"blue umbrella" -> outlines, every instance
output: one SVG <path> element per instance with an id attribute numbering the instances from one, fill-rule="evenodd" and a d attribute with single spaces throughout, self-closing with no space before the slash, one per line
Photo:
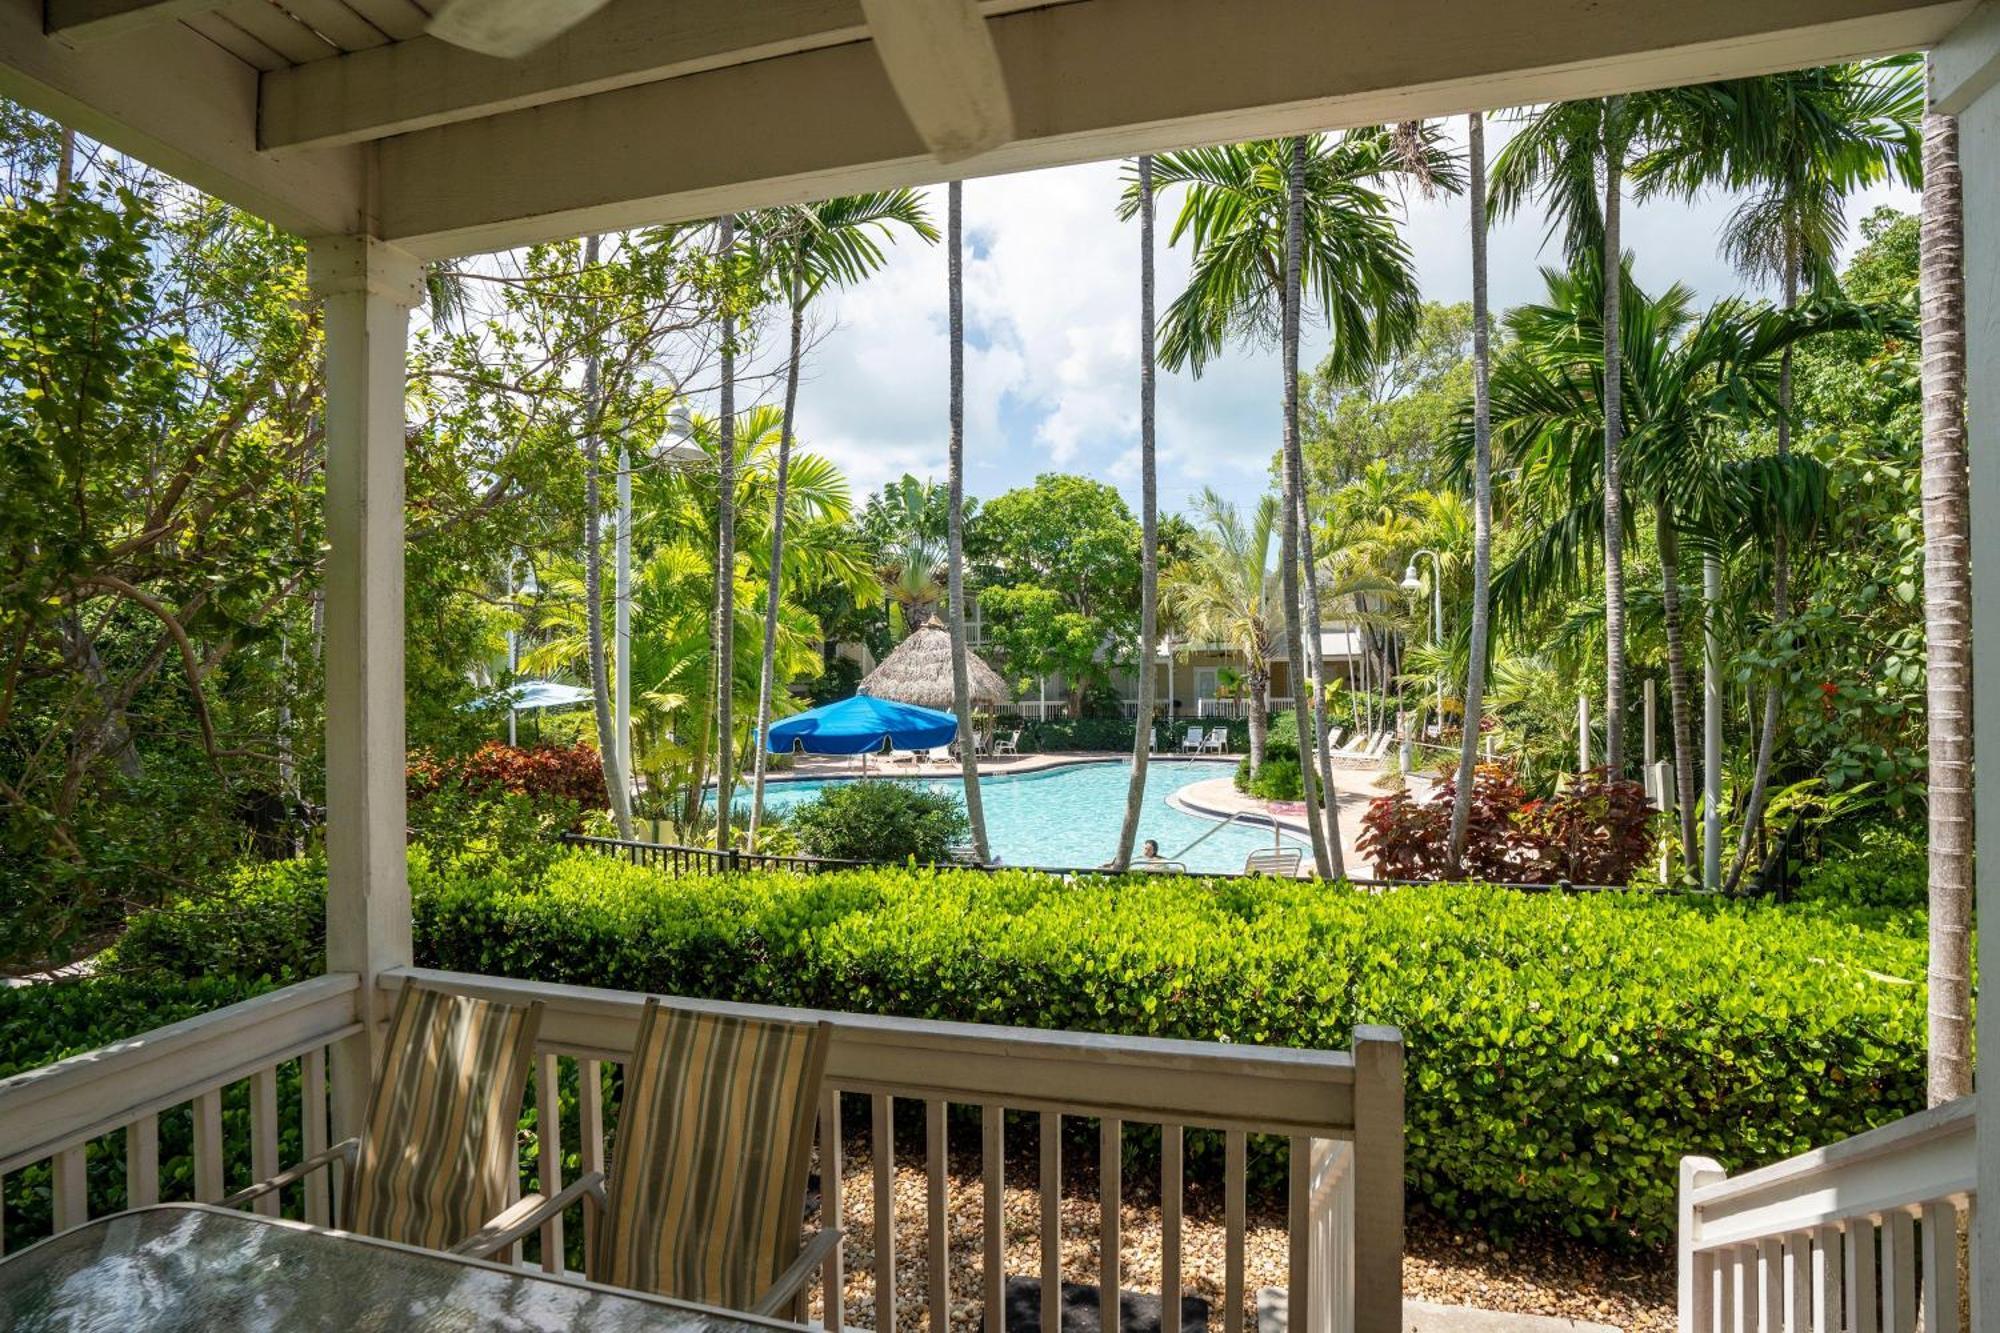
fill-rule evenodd
<path id="1" fill-rule="evenodd" d="M 957 722 L 953 714 L 874 696 L 858 695 L 772 723 L 767 732 L 770 752 L 789 753 L 795 745 L 810 753 L 843 755 L 864 754 L 879 750 L 886 740 L 894 747 L 917 750 L 935 748 L 949 743 L 957 733 Z"/>

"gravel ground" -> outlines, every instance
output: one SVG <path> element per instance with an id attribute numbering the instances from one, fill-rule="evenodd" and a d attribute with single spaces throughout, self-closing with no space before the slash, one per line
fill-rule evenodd
<path id="1" fill-rule="evenodd" d="M 1406 1228 L 1405 1296 L 1487 1309 L 1565 1316 L 1653 1333 L 1674 1328 L 1674 1277 L 1669 1258 L 1629 1260 L 1578 1244 L 1537 1241 L 1503 1251 L 1420 1216 Z M 948 1174 L 951 1329 L 976 1330 L 981 1326 L 983 1206 L 977 1154 L 953 1154 Z M 845 1226 L 844 1324 L 851 1327 L 875 1328 L 873 1194 L 868 1153 L 852 1143 L 842 1165 Z M 900 1160 L 895 1176 L 897 1325 L 905 1330 L 924 1330 L 928 1285 L 926 1180 L 919 1159 Z M 1215 1192 L 1191 1188 L 1183 1211 L 1183 1287 L 1220 1310 L 1225 1272 L 1222 1206 Z M 1094 1165 L 1067 1163 L 1082 1177 L 1066 1180 L 1062 1205 L 1062 1269 L 1065 1281 L 1093 1284 L 1098 1280 L 1099 1220 Z M 1040 1196 L 1031 1160 L 1010 1160 L 1004 1197 L 1006 1272 L 1016 1275 L 1039 1275 Z M 1287 1241 L 1282 1204 L 1252 1200 L 1245 1246 L 1246 1328 L 1255 1330 L 1254 1294 L 1259 1287 L 1284 1287 L 1287 1270 Z M 1126 1290 L 1158 1290 L 1159 1207 L 1129 1183 L 1121 1214 L 1121 1266 Z M 823 1284 L 815 1284 L 809 1317 L 824 1320 Z"/>

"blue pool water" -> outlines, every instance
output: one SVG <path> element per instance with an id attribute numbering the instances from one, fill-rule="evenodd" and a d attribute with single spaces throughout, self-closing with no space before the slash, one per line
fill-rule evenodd
<path id="1" fill-rule="evenodd" d="M 1088 867 L 1104 863 L 1115 854 L 1131 771 L 1130 761 L 1079 764 L 1028 774 L 988 775 L 980 780 L 991 851 L 1002 863 L 1019 866 Z M 1165 858 L 1185 861 L 1191 870 L 1240 871 L 1249 852 L 1272 847 L 1270 828 L 1231 824 L 1182 856 L 1182 850 L 1216 825 L 1213 819 L 1185 814 L 1167 804 L 1167 796 L 1193 783 L 1232 775 L 1234 762 L 1155 762 L 1148 765 L 1146 803 L 1138 833 L 1139 843 L 1156 838 Z M 812 797 L 832 783 L 853 779 L 771 782 L 766 787 L 766 806 L 780 811 Z M 963 789 L 957 775 L 898 776 L 891 780 L 920 783 L 958 795 Z M 1303 840 L 1286 833 L 1283 845 L 1303 847 Z"/>

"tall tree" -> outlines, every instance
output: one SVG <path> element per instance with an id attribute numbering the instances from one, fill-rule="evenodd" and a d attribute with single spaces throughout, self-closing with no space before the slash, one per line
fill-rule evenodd
<path id="1" fill-rule="evenodd" d="M 1277 497 L 1265 494 L 1254 509 L 1247 525 L 1235 507 L 1207 488 L 1194 501 L 1201 523 L 1200 539 L 1190 557 L 1171 568 L 1164 598 L 1191 641 L 1224 644 L 1244 660 L 1250 759 L 1253 769 L 1262 765 L 1268 730 L 1265 702 L 1273 659 L 1283 631 L 1279 589 L 1270 567 L 1271 545 L 1280 523 Z"/>
<path id="2" fill-rule="evenodd" d="M 1481 729 L 1490 622 L 1492 492 L 1485 142 L 1482 113 L 1468 115 L 1468 182 L 1473 296 L 1474 565 L 1467 673 L 1462 696 L 1462 738 L 1448 848 L 1448 863 L 1454 875 L 1461 873 L 1472 799 Z"/>
<path id="3" fill-rule="evenodd" d="M 1284 377 L 1283 424 L 1284 469 L 1281 562 L 1285 638 L 1289 659 L 1289 674 L 1300 743 L 1302 789 L 1316 871 L 1323 880 L 1335 877 L 1326 828 L 1316 802 L 1316 763 L 1310 748 L 1310 731 L 1315 711 L 1308 684 L 1305 630 L 1311 631 L 1311 651 L 1318 652 L 1319 624 L 1301 626 L 1300 578 L 1303 459 L 1298 426 L 1300 309 L 1302 302 L 1302 256 L 1306 201 L 1308 145 L 1304 136 L 1290 140 L 1281 319 L 1281 371 Z"/>
<path id="4" fill-rule="evenodd" d="M 948 262 L 949 375 L 949 488 L 947 551 L 947 594 L 953 677 L 954 709 L 957 720 L 961 771 L 974 855 L 981 863 L 991 860 L 979 783 L 976 737 L 972 716 L 965 611 L 964 553 L 964 405 L 963 360 L 964 347 L 962 245 L 962 182 L 955 180 L 948 184 L 947 258 Z"/>
<path id="5" fill-rule="evenodd" d="M 773 252 L 775 274 L 785 288 L 789 312 L 789 346 L 773 508 L 771 573 L 767 587 L 759 690 L 754 735 L 754 779 L 747 841 L 754 851 L 762 817 L 768 754 L 764 739 L 771 717 L 776 639 L 781 602 L 781 577 L 789 464 L 794 433 L 806 306 L 829 286 L 848 286 L 879 270 L 886 260 L 877 237 L 893 239 L 895 227 L 906 227 L 925 240 L 934 243 L 938 236 L 918 191 L 905 189 L 842 197 L 780 210 L 757 219 L 760 229 L 775 233 L 766 238 Z"/>
<path id="6" fill-rule="evenodd" d="M 736 218 L 726 214 L 719 220 L 718 243 L 721 265 L 719 426 L 717 504 L 716 608 L 713 633 L 716 646 L 714 657 L 717 775 L 717 849 L 732 847 L 731 824 L 735 782 L 735 746 L 732 715 L 734 666 L 735 526 L 736 493 L 735 393 L 737 269 Z"/>
<path id="7" fill-rule="evenodd" d="M 593 338 L 584 357 L 581 435 L 584 459 L 584 590 L 586 595 L 589 662 L 601 760 L 618 837 L 628 840 L 632 837 L 630 780 L 623 767 L 621 746 L 615 730 L 602 607 L 603 548 L 602 443 L 603 417 L 602 370 L 598 341 Z M 586 276 L 600 263 L 602 238 L 593 234 L 584 243 L 583 260 Z"/>
<path id="8" fill-rule="evenodd" d="M 1934 112 L 1924 115 L 1920 261 L 1923 416 L 1922 510 L 1925 539 L 1925 619 L 1928 666 L 1927 702 L 1929 863 L 1928 1094 L 1933 1105 L 1972 1092 L 1970 945 L 1973 887 L 1971 640 L 1969 545 L 1970 508 L 1965 403 L 1965 332 L 1962 187 L 1956 118 Z"/>
<path id="9" fill-rule="evenodd" d="M 1621 222 L 1625 170 L 1648 106 L 1640 95 L 1617 95 L 1606 99 L 1557 103 L 1530 113 L 1520 131 L 1495 159 L 1492 172 L 1492 206 L 1497 214 L 1508 215 L 1530 196 L 1540 197 L 1572 263 L 1590 263 L 1603 273 L 1617 274 L 1622 266 Z M 1622 283 L 1606 280 L 1601 289 L 1603 380 L 1600 395 L 1604 518 L 1602 532 L 1605 609 L 1605 766 L 1615 774 L 1622 770 L 1626 671 L 1622 488 L 1619 481 L 1620 445 L 1623 438 L 1622 379 L 1619 363 Z"/>
<path id="10" fill-rule="evenodd" d="M 1155 705 L 1158 571 L 1157 474 L 1155 445 L 1154 210 L 1151 156 L 1142 154 L 1137 163 L 1139 197 L 1137 212 L 1140 226 L 1140 408 L 1142 508 L 1141 523 L 1141 624 L 1138 654 L 1139 674 L 1132 771 L 1128 786 L 1126 807 L 1114 864 L 1119 869 L 1129 866 L 1143 809 Z"/>
<path id="11" fill-rule="evenodd" d="M 1723 249 L 1745 276 L 1778 282 L 1785 310 L 1797 306 L 1803 285 L 1819 291 L 1833 287 L 1839 250 L 1846 234 L 1845 201 L 1854 191 L 1897 174 L 1914 185 L 1921 168 L 1917 125 L 1922 103 L 1921 73 L 1910 57 L 1871 64 L 1842 64 L 1676 89 L 1654 95 L 1660 133 L 1634 169 L 1643 191 L 1667 189 L 1686 197 L 1717 184 L 1749 192 L 1724 225 Z M 1781 683 L 1774 672 L 1766 684 L 1756 757 L 1739 842 L 1724 888 L 1732 890 L 1739 884 L 1762 823 L 1782 703 Z M 1791 618 L 1789 536 L 1781 523 L 1771 531 L 1771 621 L 1781 636 Z M 1786 458 L 1791 447 L 1792 351 L 1786 348 L 1779 371 L 1776 453 Z"/>

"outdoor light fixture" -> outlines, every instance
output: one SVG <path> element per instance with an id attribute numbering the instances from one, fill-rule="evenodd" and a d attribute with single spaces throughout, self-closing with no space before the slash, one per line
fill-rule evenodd
<path id="1" fill-rule="evenodd" d="M 1422 586 L 1417 573 L 1414 560 L 1406 567 L 1406 571 L 1401 583 L 1402 590 L 1407 594 L 1414 596 L 1421 592 Z"/>

